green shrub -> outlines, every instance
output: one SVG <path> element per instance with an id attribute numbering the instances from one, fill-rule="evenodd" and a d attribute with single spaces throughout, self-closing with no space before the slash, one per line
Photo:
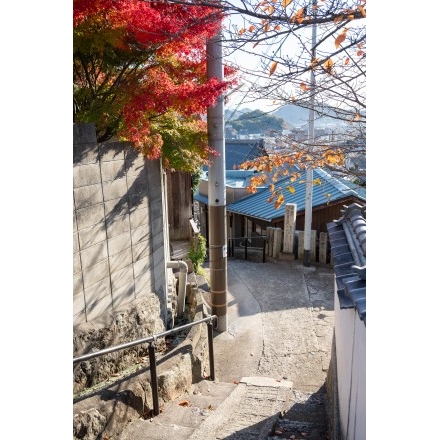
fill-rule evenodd
<path id="1" fill-rule="evenodd" d="M 207 253 L 206 243 L 206 239 L 201 235 L 199 234 L 194 237 L 192 237 L 190 241 L 190 245 L 188 255 L 189 258 L 193 264 L 195 273 L 200 273 L 202 264 L 205 260 Z"/>

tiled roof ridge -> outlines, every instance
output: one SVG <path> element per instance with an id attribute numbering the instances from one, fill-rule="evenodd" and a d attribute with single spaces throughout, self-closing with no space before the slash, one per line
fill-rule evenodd
<path id="1" fill-rule="evenodd" d="M 365 266 L 366 264 L 366 206 L 362 206 L 356 203 L 352 203 L 350 206 L 344 206 L 345 209 L 341 210 L 342 217 L 335 221 L 336 223 L 343 226 L 350 247 L 356 262 L 358 266 Z"/>
<path id="2" fill-rule="evenodd" d="M 334 260 L 334 267 L 336 278 L 337 291 L 341 309 L 345 309 L 355 307 L 361 320 L 366 324 L 366 206 L 362 206 L 356 203 L 353 203 L 341 210 L 342 217 L 327 224 L 332 255 Z"/>

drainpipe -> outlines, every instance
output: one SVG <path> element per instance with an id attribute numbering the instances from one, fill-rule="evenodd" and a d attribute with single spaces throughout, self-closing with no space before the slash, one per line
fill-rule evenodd
<path id="1" fill-rule="evenodd" d="M 188 267 L 185 261 L 181 260 L 176 261 L 171 261 L 167 262 L 166 267 L 169 268 L 179 268 L 179 279 L 177 313 L 177 318 L 182 318 L 185 307 L 186 288 L 187 282 Z"/>

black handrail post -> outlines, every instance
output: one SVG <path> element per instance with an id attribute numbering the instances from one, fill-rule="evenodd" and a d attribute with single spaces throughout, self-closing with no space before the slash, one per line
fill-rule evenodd
<path id="1" fill-rule="evenodd" d="M 149 353 L 150 369 L 151 383 L 153 402 L 153 410 L 156 417 L 160 412 L 159 407 L 158 388 L 157 375 L 156 366 L 155 349 L 155 345 L 154 341 L 149 344 Z"/>
<path id="2" fill-rule="evenodd" d="M 215 379 L 214 357 L 213 334 L 213 327 L 212 320 L 211 320 L 207 322 L 208 336 L 209 359 L 210 367 L 210 377 L 213 382 Z"/>
<path id="3" fill-rule="evenodd" d="M 266 240 L 264 237 L 263 244 L 263 263 L 265 263 L 265 258 L 266 244 Z"/>

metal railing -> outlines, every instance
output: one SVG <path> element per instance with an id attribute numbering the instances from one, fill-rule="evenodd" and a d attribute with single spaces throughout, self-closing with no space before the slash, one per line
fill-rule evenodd
<path id="1" fill-rule="evenodd" d="M 215 381 L 214 360 L 213 337 L 213 321 L 217 320 L 217 315 L 210 315 L 205 318 L 183 325 L 161 333 L 144 338 L 111 347 L 95 352 L 73 358 L 73 366 L 83 361 L 102 356 L 106 354 L 128 348 L 145 343 L 149 343 L 149 352 L 150 372 L 153 403 L 153 409 L 155 416 L 159 415 L 159 400 L 157 376 L 156 362 L 155 341 L 159 338 L 164 337 L 206 322 L 208 330 L 208 343 L 209 353 L 210 375 L 210 380 Z"/>
<path id="2" fill-rule="evenodd" d="M 228 256 L 232 257 L 236 256 L 236 251 L 240 250 L 244 250 L 244 259 L 248 261 L 248 252 L 251 251 L 255 252 L 256 251 L 262 253 L 262 262 L 265 263 L 266 259 L 266 236 L 254 236 L 250 237 L 237 237 L 228 239 Z"/>

